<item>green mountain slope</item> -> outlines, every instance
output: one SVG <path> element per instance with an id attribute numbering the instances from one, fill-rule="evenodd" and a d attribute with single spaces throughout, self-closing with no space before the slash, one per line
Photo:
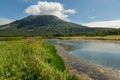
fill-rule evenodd
<path id="1" fill-rule="evenodd" d="M 98 30 L 102 30 L 104 29 L 95 28 L 91 28 L 81 25 L 75 24 L 70 22 L 64 21 L 55 16 L 49 15 L 42 15 L 34 16 L 36 15 L 31 15 L 25 18 L 20 20 L 16 20 L 16 21 L 6 25 L 1 26 L 0 29 L 0 35 L 64 35 L 79 34 L 82 32 L 89 32 L 93 31 L 91 32 Z"/>

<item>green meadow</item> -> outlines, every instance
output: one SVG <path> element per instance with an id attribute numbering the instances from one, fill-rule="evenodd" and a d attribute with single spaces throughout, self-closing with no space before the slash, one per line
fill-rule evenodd
<path id="1" fill-rule="evenodd" d="M 40 39 L 26 39 L 18 38 L 7 40 L 3 38 L 1 39 L 0 40 L 0 80 L 78 80 L 73 74 L 69 73 L 65 66 L 63 61 L 56 53 L 55 47 L 51 44 L 44 40 Z"/>

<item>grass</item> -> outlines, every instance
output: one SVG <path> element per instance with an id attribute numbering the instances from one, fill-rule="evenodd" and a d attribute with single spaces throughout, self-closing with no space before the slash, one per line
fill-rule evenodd
<path id="1" fill-rule="evenodd" d="M 87 40 L 120 40 L 120 36 L 118 35 L 111 35 L 107 36 L 76 36 L 64 37 L 58 37 L 59 39 L 63 39 L 76 40 L 84 39 Z"/>
<path id="2" fill-rule="evenodd" d="M 55 67 L 59 70 L 63 71 L 67 69 L 66 68 L 63 61 L 60 56 L 58 56 L 56 52 L 58 52 L 54 49 L 56 48 L 52 45 L 49 45 L 45 48 L 49 48 L 49 53 L 52 53 L 48 56 L 52 56 L 50 57 L 52 58 L 51 65 Z"/>
<path id="3" fill-rule="evenodd" d="M 66 69 L 63 61 L 62 60 L 56 53 L 55 47 L 47 42 L 43 40 L 29 39 L 19 39 L 21 40 L 4 41 L 0 41 L 0 80 L 78 80 L 73 74 L 69 73 Z"/>

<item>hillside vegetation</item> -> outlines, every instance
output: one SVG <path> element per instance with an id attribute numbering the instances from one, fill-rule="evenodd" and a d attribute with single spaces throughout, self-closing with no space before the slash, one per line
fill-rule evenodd
<path id="1" fill-rule="evenodd" d="M 66 71 L 66 69 L 64 65 L 64 63 L 60 57 L 56 54 L 56 51 L 53 45 L 50 44 L 43 40 L 29 39 L 17 39 L 19 40 L 5 41 L 0 41 L 0 80 L 77 80 L 77 78 L 71 74 Z"/>
<path id="2" fill-rule="evenodd" d="M 51 15 L 40 15 L 34 16 L 36 15 L 31 15 L 29 16 L 24 18 L 20 20 L 17 20 L 9 24 L 8 24 L 1 26 L 0 27 L 0 36 L 39 36 L 37 35 L 46 36 L 62 36 L 73 35 L 80 34 L 84 32 L 88 32 L 97 31 L 105 30 L 105 28 L 92 28 L 77 24 L 70 22 L 69 22 L 62 20 L 55 16 Z"/>

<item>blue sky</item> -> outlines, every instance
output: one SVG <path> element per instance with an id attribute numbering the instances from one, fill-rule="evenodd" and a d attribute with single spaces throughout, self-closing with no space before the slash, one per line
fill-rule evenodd
<path id="1" fill-rule="evenodd" d="M 48 12 L 53 9 L 50 8 L 56 7 L 58 5 L 54 6 L 55 1 L 56 2 L 58 3 L 62 6 L 62 4 L 64 9 L 62 10 L 63 12 L 58 15 L 59 14 L 59 10 L 55 15 L 60 16 L 60 18 L 63 18 L 79 24 L 83 24 L 88 26 L 103 27 L 119 27 L 120 25 L 120 0 L 73 0 L 75 1 L 71 0 L 3 0 L 0 3 L 0 24 L 4 24 L 15 20 L 23 18 L 34 13 L 32 12 L 37 10 L 33 10 L 34 8 L 33 6 L 32 11 L 30 7 L 32 5 L 40 6 L 38 4 L 38 2 L 42 2 L 46 1 L 47 2 L 46 5 L 43 5 L 41 4 L 41 7 L 40 14 L 44 14 L 46 12 L 42 10 L 44 9 L 44 7 L 51 2 L 53 3 L 52 7 L 47 9 L 49 9 L 51 10 L 47 10 Z M 62 7 L 61 7 L 57 9 L 61 9 Z M 50 13 L 48 14 L 52 14 L 54 13 Z M 37 15 L 39 11 L 38 10 Z M 27 8 L 27 12 L 26 10 Z M 65 17 L 66 16 L 68 17 Z"/>

